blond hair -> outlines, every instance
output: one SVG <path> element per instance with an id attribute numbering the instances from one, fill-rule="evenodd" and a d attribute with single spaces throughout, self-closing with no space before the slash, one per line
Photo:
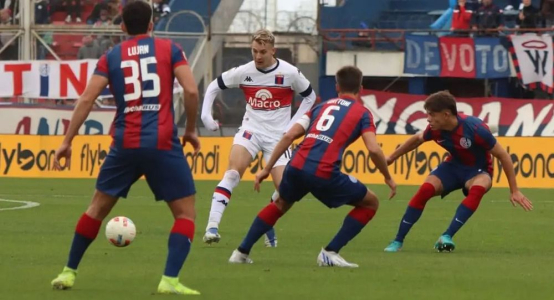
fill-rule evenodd
<path id="1" fill-rule="evenodd" d="M 261 29 L 257 31 L 252 35 L 252 42 L 256 41 L 258 43 L 263 45 L 266 43 L 270 43 L 273 47 L 275 43 L 275 37 L 272 32 L 266 29 Z"/>

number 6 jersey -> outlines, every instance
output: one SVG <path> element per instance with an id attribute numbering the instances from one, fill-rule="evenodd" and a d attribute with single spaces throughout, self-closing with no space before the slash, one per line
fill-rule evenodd
<path id="1" fill-rule="evenodd" d="M 155 38 L 145 35 L 139 35 L 121 43 L 105 54 L 99 60 L 94 74 L 108 77 L 110 90 L 114 97 L 117 108 L 116 114 L 110 132 L 113 138 L 112 146 L 120 149 L 147 148 L 164 150 L 181 149 L 174 120 L 173 99 L 174 69 L 179 66 L 187 64 L 186 56 L 183 51 L 170 40 Z"/>

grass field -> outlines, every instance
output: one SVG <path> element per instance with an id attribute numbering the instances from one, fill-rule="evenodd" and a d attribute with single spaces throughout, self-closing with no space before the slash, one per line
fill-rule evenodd
<path id="1" fill-rule="evenodd" d="M 436 253 L 432 248 L 439 235 L 446 229 L 462 196 L 461 191 L 441 200 L 435 199 L 429 203 L 421 219 L 408 237 L 402 253 L 384 254 L 383 249 L 395 235 L 399 220 L 415 187 L 401 187 L 395 200 L 382 202 L 378 213 L 361 234 L 342 250 L 341 254 L 348 260 L 360 264 L 360 269 L 320 268 L 316 266 L 316 256 L 337 231 L 349 208 L 330 210 L 309 197 L 297 205 L 277 225 L 279 248 L 269 249 L 258 243 L 251 253 L 254 265 L 230 265 L 226 262 L 232 251 L 241 241 L 258 210 L 266 205 L 273 188 L 267 183 L 262 194 L 253 193 L 251 182 L 244 182 L 235 190 L 221 227 L 222 241 L 216 246 L 206 246 L 201 241 L 210 206 L 212 192 L 216 182 L 197 182 L 197 229 L 192 251 L 181 274 L 182 282 L 204 293 L 198 299 L 446 299 L 554 299 L 554 241 L 550 235 L 554 224 L 554 201 L 551 190 L 523 190 L 534 203 L 535 209 L 530 214 L 510 205 L 507 189 L 495 189 L 485 196 L 479 210 L 455 238 L 457 249 L 452 253 Z M 130 217 L 137 226 L 137 237 L 132 245 L 126 248 L 116 248 L 107 243 L 102 231 L 82 262 L 74 289 L 69 291 L 53 291 L 49 284 L 65 264 L 76 221 L 88 204 L 94 184 L 92 180 L 2 179 L 0 183 L 0 198 L 39 202 L 41 206 L 19 210 L 3 210 L 24 204 L 0 201 L 0 299 L 160 299 L 154 293 L 164 266 L 168 233 L 173 221 L 165 204 L 154 202 L 145 181 L 138 182 L 132 190 L 129 198 L 120 202 L 110 216 L 123 215 Z M 384 186 L 374 186 L 375 191 L 383 198 L 387 192 Z"/>

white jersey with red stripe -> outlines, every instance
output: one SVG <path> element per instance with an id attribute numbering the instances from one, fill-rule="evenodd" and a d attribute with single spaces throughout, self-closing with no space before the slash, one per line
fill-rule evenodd
<path id="1" fill-rule="evenodd" d="M 258 69 L 253 61 L 232 69 L 225 72 L 217 78 L 217 82 L 220 89 L 233 88 L 239 88 L 243 90 L 246 103 L 246 112 L 243 119 L 241 129 L 271 135 L 282 135 L 291 119 L 291 105 L 296 92 L 305 98 L 313 92 L 310 83 L 299 70 L 299 69 L 285 61 L 278 59 L 275 65 L 271 69 L 265 70 Z"/>

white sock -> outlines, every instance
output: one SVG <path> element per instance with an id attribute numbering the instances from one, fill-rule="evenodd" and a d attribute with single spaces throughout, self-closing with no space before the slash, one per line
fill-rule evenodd
<path id="1" fill-rule="evenodd" d="M 224 212 L 230 200 L 233 189 L 237 186 L 240 180 L 240 174 L 235 170 L 229 170 L 225 172 L 225 173 L 223 178 L 216 188 L 213 195 L 211 208 L 209 216 L 209 221 L 206 230 L 213 228 L 218 228 L 222 218 Z"/>

